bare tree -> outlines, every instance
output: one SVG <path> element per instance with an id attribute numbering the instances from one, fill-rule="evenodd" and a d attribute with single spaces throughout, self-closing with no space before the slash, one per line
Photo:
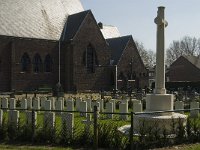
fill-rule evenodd
<path id="1" fill-rule="evenodd" d="M 166 52 L 167 57 L 166 61 L 167 65 L 171 65 L 176 59 L 183 55 L 196 56 L 198 56 L 200 53 L 200 39 L 198 39 L 194 37 L 184 36 L 186 37 L 184 37 L 179 41 L 173 41 L 170 45 Z"/>
<path id="2" fill-rule="evenodd" d="M 146 67 L 153 67 L 155 64 L 156 59 L 155 52 L 151 50 L 146 50 L 146 49 L 143 44 L 143 43 L 136 41 L 135 42 L 135 43 L 141 58 L 142 58 L 143 62 Z"/>

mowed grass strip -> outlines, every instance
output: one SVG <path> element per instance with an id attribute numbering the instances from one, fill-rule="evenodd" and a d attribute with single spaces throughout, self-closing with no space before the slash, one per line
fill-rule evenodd
<path id="1" fill-rule="evenodd" d="M 31 150 L 72 150 L 73 148 L 62 147 L 58 147 L 44 146 L 39 146 L 25 145 L 14 145 L 0 144 L 0 149 L 3 150 L 28 150 L 26 149 Z"/>

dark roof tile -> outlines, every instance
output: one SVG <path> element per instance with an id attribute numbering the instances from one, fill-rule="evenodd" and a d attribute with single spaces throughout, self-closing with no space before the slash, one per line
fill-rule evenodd
<path id="1" fill-rule="evenodd" d="M 127 44 L 132 37 L 133 36 L 128 35 L 130 36 L 125 36 L 116 38 L 106 39 L 107 43 L 108 42 L 111 49 L 111 60 L 114 60 L 113 65 L 117 65 L 119 60 L 120 60 L 121 57 L 123 52 L 126 47 Z"/>

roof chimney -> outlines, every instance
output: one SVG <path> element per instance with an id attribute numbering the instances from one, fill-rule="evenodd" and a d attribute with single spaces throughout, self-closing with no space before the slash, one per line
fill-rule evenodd
<path id="1" fill-rule="evenodd" d="M 103 23 L 101 22 L 99 22 L 98 25 L 100 29 L 103 29 Z"/>

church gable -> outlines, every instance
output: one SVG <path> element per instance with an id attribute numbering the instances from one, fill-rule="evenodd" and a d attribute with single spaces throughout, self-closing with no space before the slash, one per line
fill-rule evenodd
<path id="1" fill-rule="evenodd" d="M 107 43 L 103 36 L 97 23 L 91 11 L 87 11 L 77 14 L 69 17 L 73 17 L 73 19 L 68 19 L 75 23 L 77 18 L 82 18 L 80 22 L 78 21 L 79 22 L 76 28 L 77 29 L 72 32 L 71 36 L 67 35 L 64 37 L 71 37 L 67 39 L 71 39 L 71 43 L 73 43 L 73 50 L 72 48 L 73 54 L 73 87 L 76 87 L 77 90 L 90 90 L 94 89 L 94 90 L 98 89 L 99 90 L 104 87 L 108 87 L 106 76 L 107 75 L 105 71 L 106 68 L 102 67 L 99 67 L 99 65 L 103 65 L 104 66 L 109 65 L 110 55 L 110 51 Z M 67 28 L 66 31 L 70 31 Z M 65 32 L 68 33 L 70 32 Z"/>
<path id="2" fill-rule="evenodd" d="M 198 57 L 190 56 L 180 56 L 176 61 L 172 63 L 169 69 L 169 73 L 168 73 L 170 82 L 171 81 L 200 81 L 200 69 L 198 67 Z"/>
<path id="3" fill-rule="evenodd" d="M 78 32 L 80 27 L 81 27 L 81 25 L 85 18 L 88 14 L 90 11 L 91 10 L 86 10 L 88 11 L 85 11 L 75 14 L 69 16 L 67 21 L 64 27 L 63 32 L 61 38 L 62 41 L 67 41 L 73 39 L 77 32 Z"/>
<path id="4" fill-rule="evenodd" d="M 127 41 L 126 46 L 123 51 L 121 55 L 117 65 L 118 69 L 118 77 L 122 79 L 127 78 L 125 79 L 131 80 L 135 80 L 134 83 L 135 88 L 143 88 L 148 85 L 148 74 L 146 69 L 143 63 L 133 40 L 132 36 L 128 36 L 130 37 L 128 43 Z M 123 76 L 123 77 L 120 76 L 124 75 Z"/>

